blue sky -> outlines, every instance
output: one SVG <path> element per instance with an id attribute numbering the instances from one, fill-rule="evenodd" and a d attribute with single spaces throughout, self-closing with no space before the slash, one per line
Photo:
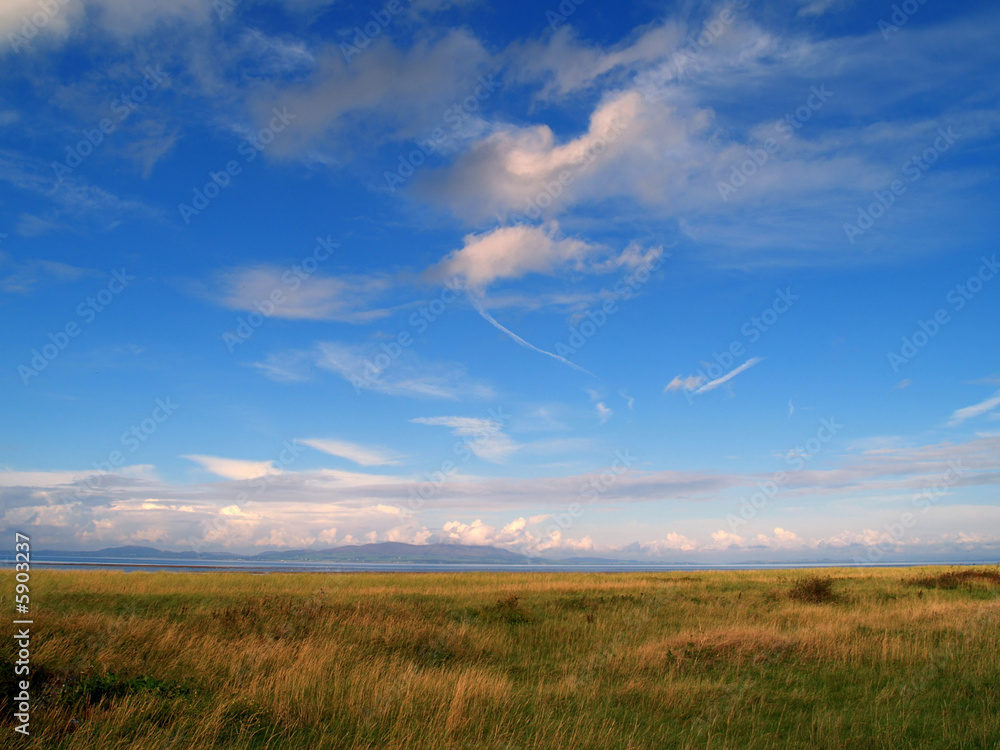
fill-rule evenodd
<path id="1" fill-rule="evenodd" d="M 997 234 L 999 13 L 989 2 L 857 3 L 846 0 L 546 4 L 432 0 L 360 5 L 314 1 L 15 0 L 0 8 L 0 299 L 4 320 L 0 499 L 4 528 L 33 534 L 37 548 L 90 549 L 125 544 L 246 552 L 382 541 L 482 543 L 548 556 L 590 555 L 671 561 L 989 559 L 1000 549 L 1000 368 L 995 333 L 1000 304 Z"/>

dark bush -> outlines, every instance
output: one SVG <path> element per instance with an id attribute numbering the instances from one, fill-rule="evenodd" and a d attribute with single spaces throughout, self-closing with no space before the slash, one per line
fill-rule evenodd
<path id="1" fill-rule="evenodd" d="M 833 589 L 834 578 L 827 576 L 812 576 L 796 582 L 788 593 L 789 597 L 795 600 L 813 603 L 821 603 L 834 601 L 840 598 Z"/>

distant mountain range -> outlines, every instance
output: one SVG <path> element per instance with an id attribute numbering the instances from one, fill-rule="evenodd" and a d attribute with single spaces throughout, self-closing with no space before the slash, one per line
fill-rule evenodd
<path id="1" fill-rule="evenodd" d="M 424 564 L 495 564 L 514 565 L 518 564 L 603 565 L 633 564 L 637 561 L 596 558 L 578 558 L 553 559 L 529 556 L 494 547 L 450 544 L 436 544 L 418 545 L 394 542 L 385 542 L 316 550 L 307 549 L 265 552 L 254 555 L 240 555 L 228 553 L 210 553 L 191 551 L 172 552 L 144 546 L 127 546 L 107 548 L 95 551 L 77 551 L 45 550 L 33 553 L 36 560 L 111 558 L 127 560 L 241 561 L 276 562 L 280 561 L 301 562 L 419 563 Z"/>
<path id="2" fill-rule="evenodd" d="M 41 563 L 61 561 L 98 562 L 114 565 L 117 561 L 152 564 L 158 562 L 193 563 L 197 561 L 223 563 L 227 561 L 266 565 L 281 562 L 298 563 L 413 564 L 419 565 L 454 564 L 470 566 L 508 565 L 600 566 L 604 567 L 631 566 L 664 567 L 678 569 L 703 569 L 732 566 L 743 567 L 779 565 L 783 567 L 814 566 L 838 566 L 855 564 L 853 560 L 830 558 L 810 560 L 780 559 L 761 559 L 719 562 L 713 565 L 684 561 L 617 559 L 593 557 L 546 558 L 529 556 L 494 547 L 451 544 L 432 544 L 418 545 L 394 542 L 385 542 L 316 550 L 305 549 L 264 552 L 252 555 L 243 555 L 221 552 L 169 551 L 143 546 L 121 546 L 92 551 L 43 550 L 32 552 L 32 562 Z M 997 560 L 987 560 L 977 556 L 955 556 L 936 560 L 909 561 L 905 560 L 885 561 L 886 565 L 939 564 L 997 564 Z M 0 560 L 11 561 L 12 555 L 0 555 Z"/>

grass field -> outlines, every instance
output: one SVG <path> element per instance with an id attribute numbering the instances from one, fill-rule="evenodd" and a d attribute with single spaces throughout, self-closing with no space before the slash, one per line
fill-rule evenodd
<path id="1" fill-rule="evenodd" d="M 2 747 L 117 749 L 122 748 L 568 749 L 764 748 L 853 749 L 1000 748 L 1000 569 L 911 569 L 589 574 L 512 573 L 356 574 L 125 573 L 108 571 L 32 572 L 32 738 L 25 740 L 13 732 L 11 638 L 4 639 Z M 11 602 L 13 573 L 4 576 L 4 601 Z"/>

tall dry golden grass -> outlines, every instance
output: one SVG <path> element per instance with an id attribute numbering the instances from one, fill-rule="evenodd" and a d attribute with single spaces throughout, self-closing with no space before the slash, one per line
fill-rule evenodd
<path id="1" fill-rule="evenodd" d="M 824 570 L 832 583 L 813 582 L 808 591 L 828 589 L 813 600 L 796 584 L 817 574 L 811 571 L 579 574 L 544 573 L 354 574 L 129 573 L 105 571 L 33 572 L 33 732 L 26 748 L 380 748 L 476 749 L 803 748 L 1000 748 L 1000 574 L 941 579 L 942 569 Z M 14 739 L 6 706 L 3 733 Z"/>

